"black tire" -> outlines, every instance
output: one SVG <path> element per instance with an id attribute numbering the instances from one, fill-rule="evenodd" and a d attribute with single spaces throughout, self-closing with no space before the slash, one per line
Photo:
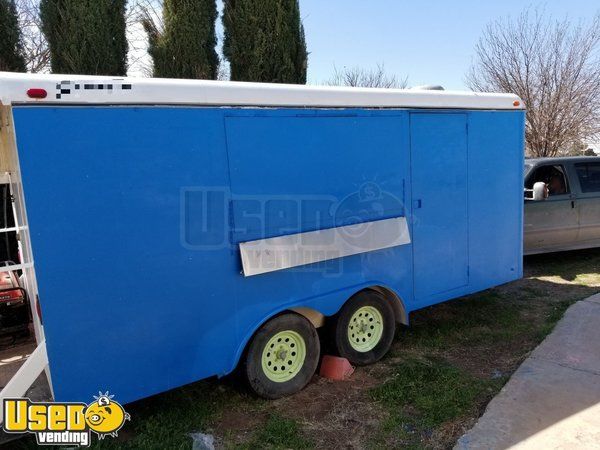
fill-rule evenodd
<path id="1" fill-rule="evenodd" d="M 372 364 L 380 360 L 389 350 L 394 338 L 396 326 L 394 312 L 390 302 L 381 294 L 373 290 L 365 290 L 356 294 L 347 301 L 337 315 L 333 318 L 331 330 L 335 349 L 340 356 L 346 358 L 354 365 L 361 366 Z M 380 321 L 371 313 L 367 313 L 364 321 L 356 316 L 361 322 L 357 324 L 356 320 L 352 320 L 354 325 L 359 327 L 354 345 L 360 345 L 366 340 L 366 349 L 357 350 L 350 341 L 353 335 L 349 328 L 351 320 L 358 310 L 365 307 L 373 308 L 378 311 L 381 319 Z M 380 337 L 372 338 L 369 333 L 371 326 L 377 326 L 381 333 Z M 372 348 L 368 347 L 368 339 L 372 339 Z M 381 322 L 380 324 L 371 325 L 373 321 Z"/>
<path id="2" fill-rule="evenodd" d="M 254 392 L 260 396 L 269 399 L 274 399 L 297 393 L 307 385 L 315 373 L 320 358 L 320 344 L 316 329 L 309 320 L 299 314 L 287 313 L 276 317 L 263 325 L 257 332 L 249 344 L 245 359 L 244 373 L 249 385 Z M 294 344 L 294 338 L 286 344 L 285 338 L 279 343 L 270 341 L 278 334 L 283 332 L 291 332 L 295 337 L 299 336 L 304 342 L 304 357 L 301 365 L 297 365 L 298 369 L 287 371 L 288 365 L 292 367 L 292 360 L 287 358 L 293 354 L 295 366 L 300 360 L 300 354 L 293 351 L 299 347 Z M 268 374 L 263 367 L 263 354 L 272 355 L 267 349 L 268 343 L 270 347 L 275 345 L 273 354 L 266 364 L 276 363 L 275 357 L 278 363 L 273 365 Z M 293 378 L 283 381 L 275 381 L 271 378 L 279 375 L 288 376 L 295 371 Z M 287 370 L 281 371 L 284 366 Z M 273 373 L 273 369 L 279 371 Z"/>

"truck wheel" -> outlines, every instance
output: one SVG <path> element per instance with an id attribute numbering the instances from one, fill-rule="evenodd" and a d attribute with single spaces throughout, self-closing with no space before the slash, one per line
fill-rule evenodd
<path id="1" fill-rule="evenodd" d="M 392 344 L 395 332 L 395 323 L 394 312 L 388 300 L 380 293 L 370 290 L 365 290 L 356 294 L 347 301 L 338 314 L 334 317 L 332 329 L 334 345 L 339 355 L 347 359 L 353 364 L 360 366 L 369 365 L 381 359 L 388 351 Z"/>
<path id="2" fill-rule="evenodd" d="M 306 386 L 314 374 L 318 364 L 320 353 L 320 344 L 316 329 L 306 318 L 297 314 L 289 313 L 279 316 L 269 321 L 260 328 L 251 341 L 246 355 L 244 372 L 251 388 L 260 396 L 270 399 L 275 399 L 298 392 Z"/>

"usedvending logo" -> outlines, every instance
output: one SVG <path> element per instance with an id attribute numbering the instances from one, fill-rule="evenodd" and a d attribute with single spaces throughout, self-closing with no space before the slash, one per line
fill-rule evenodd
<path id="1" fill-rule="evenodd" d="M 25 398 L 4 400 L 4 410 L 5 418 L 3 426 L 4 431 L 8 433 L 30 433 L 35 434 L 38 445 L 56 445 L 67 444 L 86 447 L 91 445 L 91 433 L 94 432 L 100 440 L 109 435 L 115 437 L 130 416 L 119 403 L 113 400 L 113 395 L 100 392 L 98 396 L 94 396 L 94 401 L 88 404 L 80 403 L 45 402 L 37 403 Z"/>

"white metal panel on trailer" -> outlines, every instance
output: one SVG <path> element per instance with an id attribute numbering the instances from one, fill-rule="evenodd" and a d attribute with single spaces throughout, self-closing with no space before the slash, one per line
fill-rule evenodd
<path id="1" fill-rule="evenodd" d="M 352 107 L 383 108 L 427 108 L 512 110 L 524 108 L 523 102 L 517 95 L 451 91 L 342 87 L 276 84 L 201 80 L 186 80 L 64 75 L 49 75 L 10 73 L 0 73 L 0 100 L 3 104 L 20 103 L 93 104 L 152 104 L 223 106 L 308 107 L 329 107 L 333 108 Z M 28 94 L 29 89 L 43 89 L 48 93 L 45 98 L 31 98 Z"/>

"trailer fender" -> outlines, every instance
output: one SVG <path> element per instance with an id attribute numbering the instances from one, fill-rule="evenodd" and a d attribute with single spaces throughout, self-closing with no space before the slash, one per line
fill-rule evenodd
<path id="1" fill-rule="evenodd" d="M 375 285 L 365 288 L 381 293 L 391 304 L 394 311 L 395 319 L 397 323 L 409 326 L 409 315 L 406 310 L 404 303 L 398 295 L 391 289 L 385 286 L 379 285 Z M 307 318 L 316 328 L 320 328 L 324 326 L 326 318 L 325 315 L 316 309 L 304 306 L 302 307 L 296 307 L 288 309 Z M 353 295 L 361 291 L 366 289 L 361 289 L 356 291 Z M 339 307 L 338 310 L 343 306 L 343 302 Z"/>
<path id="2" fill-rule="evenodd" d="M 368 288 L 384 295 L 391 303 L 394 310 L 396 322 L 408 326 L 409 324 L 409 314 L 407 311 L 403 301 L 394 291 L 387 287 L 379 285 L 374 286 Z"/>
<path id="3" fill-rule="evenodd" d="M 325 322 L 325 315 L 318 311 L 312 308 L 304 307 L 296 307 L 289 310 L 292 311 L 303 316 L 311 322 L 315 328 L 320 328 L 324 326 Z"/>

